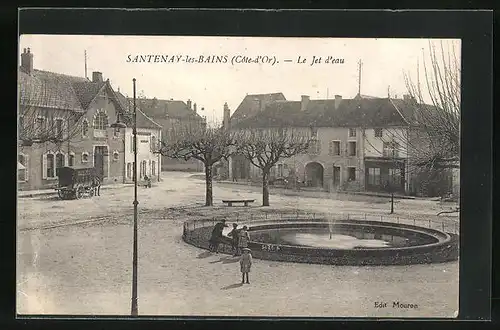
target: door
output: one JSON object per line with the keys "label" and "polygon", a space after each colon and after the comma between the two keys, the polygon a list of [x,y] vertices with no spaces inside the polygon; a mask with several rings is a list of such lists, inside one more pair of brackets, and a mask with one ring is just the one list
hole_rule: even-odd
{"label": "door", "polygon": [[101,178],[105,178],[108,176],[107,169],[107,159],[108,155],[106,146],[97,146],[95,147],[94,156],[94,166],[96,170],[97,175]]}
{"label": "door", "polygon": [[333,185],[336,186],[340,185],[340,174],[341,172],[340,167],[336,166],[334,166],[333,169]]}

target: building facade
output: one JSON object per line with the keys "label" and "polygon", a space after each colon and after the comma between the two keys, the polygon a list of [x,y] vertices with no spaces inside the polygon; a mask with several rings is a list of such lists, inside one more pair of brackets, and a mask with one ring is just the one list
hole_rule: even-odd
{"label": "building facade", "polygon": [[[279,161],[271,172],[271,180],[278,178],[286,178],[290,182],[298,182],[305,187],[314,187],[329,191],[357,191],[390,192],[427,196],[438,196],[458,188],[452,188],[451,172],[442,171],[438,174],[424,174],[411,167],[410,161],[412,154],[408,144],[411,140],[410,131],[412,116],[412,104],[410,98],[397,99],[368,97],[359,94],[351,99],[344,99],[338,95],[332,100],[312,100],[307,96],[302,96],[301,101],[275,100],[256,111],[248,111],[244,119],[233,120],[233,116],[225,120],[231,130],[290,128],[309,137],[310,147],[307,152]],[[228,162],[229,179],[260,181],[261,172],[241,155],[234,155]],[[227,118],[229,113],[225,108],[224,113]],[[435,179],[429,180],[430,175]]]}
{"label": "building facade", "polygon": [[[175,139],[179,131],[190,126],[206,126],[206,121],[204,117],[200,116],[197,105],[190,100],[186,102],[178,100],[168,100],[143,98],[139,100],[140,106],[144,113],[151,118],[162,127],[162,141],[167,142],[170,140]],[[203,165],[200,161],[193,159],[186,160],[180,159],[174,159],[166,156],[162,156],[162,170],[167,171],[203,171]],[[201,108],[202,113],[205,108]]]}
{"label": "building facade", "polygon": [[[109,126],[121,116],[127,117],[127,110],[110,84],[108,80],[104,80],[101,72],[93,72],[92,80],[84,78],[34,69],[34,56],[29,49],[21,53],[21,65],[18,73],[19,103],[19,136],[20,142],[26,130],[60,134],[65,137],[59,142],[48,139],[47,142],[27,144],[19,143],[18,154],[18,190],[33,190],[54,188],[58,185],[57,169],[61,167],[95,167],[104,184],[121,182],[125,182],[126,170],[124,161],[126,157],[126,132],[121,132]],[[76,117],[68,116],[68,113],[79,113]],[[78,118],[77,122],[72,122],[72,118]]]}

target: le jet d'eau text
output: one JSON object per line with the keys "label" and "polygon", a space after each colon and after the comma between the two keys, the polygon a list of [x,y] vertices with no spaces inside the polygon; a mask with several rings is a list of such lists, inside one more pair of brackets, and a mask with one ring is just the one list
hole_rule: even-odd
{"label": "le jet d'eau text", "polygon": [[228,56],[230,55],[200,55],[196,56],[184,55],[147,54],[128,54],[126,60],[127,63],[170,63],[174,64],[178,63],[199,64],[229,64],[233,65],[246,64],[261,64],[274,66],[274,65],[282,63],[292,63],[311,66],[321,64],[344,64],[345,59],[332,56],[314,56],[310,57],[300,56],[285,58],[279,58],[273,55],[260,55],[256,56],[238,55]]}

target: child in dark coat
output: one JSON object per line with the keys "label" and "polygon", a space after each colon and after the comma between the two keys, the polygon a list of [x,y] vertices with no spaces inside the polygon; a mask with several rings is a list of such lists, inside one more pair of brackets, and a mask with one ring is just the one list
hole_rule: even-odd
{"label": "child in dark coat", "polygon": [[240,267],[242,274],[242,284],[244,284],[245,282],[245,278],[246,276],[246,284],[249,284],[249,278],[248,276],[251,269],[252,261],[252,259],[251,250],[247,248],[243,248],[242,251],[243,253],[240,259]]}

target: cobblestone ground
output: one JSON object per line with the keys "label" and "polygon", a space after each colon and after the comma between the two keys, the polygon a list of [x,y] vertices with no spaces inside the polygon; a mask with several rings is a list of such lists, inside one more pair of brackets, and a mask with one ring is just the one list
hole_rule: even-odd
{"label": "cobblestone ground", "polygon": [[[164,181],[156,184],[152,189],[140,188],[139,193],[139,312],[143,315],[317,316],[330,317],[338,316],[453,317],[458,308],[458,262],[429,265],[370,267],[340,267],[321,265],[297,264],[255,260],[250,277],[251,285],[238,285],[240,279],[239,266],[235,259],[228,256],[211,254],[186,244],[181,239],[183,221],[187,219],[221,215],[230,211],[241,216],[271,210],[284,212],[299,209],[311,212],[366,212],[370,214],[387,214],[389,205],[387,199],[362,196],[348,197],[337,195],[327,199],[272,194],[272,207],[231,208],[217,207],[206,209],[197,204],[204,202],[204,183],[185,173],[163,173]],[[50,198],[19,199],[18,236],[17,313],[32,314],[128,315],[130,310],[132,243],[132,205],[133,187],[127,187],[107,190],[102,196],[78,201],[61,201]],[[396,205],[396,216],[412,216],[425,221],[450,206],[424,200],[401,200]],[[261,198],[259,188],[214,184],[214,201],[236,196],[255,198],[258,204]],[[393,301],[416,304],[418,308],[392,308]],[[388,302],[387,308],[375,308],[375,302]]]}

